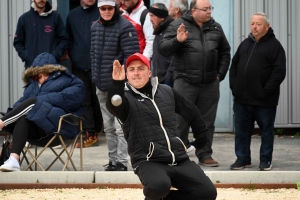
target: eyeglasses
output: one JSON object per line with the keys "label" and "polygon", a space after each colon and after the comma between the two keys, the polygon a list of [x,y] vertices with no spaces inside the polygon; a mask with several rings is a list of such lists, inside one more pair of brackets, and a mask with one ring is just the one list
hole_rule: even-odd
{"label": "eyeglasses", "polygon": [[101,6],[100,9],[102,11],[107,11],[105,10],[111,11],[115,8],[111,6],[109,7],[105,7]]}
{"label": "eyeglasses", "polygon": [[201,9],[200,9],[196,7],[193,8],[199,10],[200,10],[204,12],[211,11],[213,11],[214,7],[210,6],[212,7],[208,7]]}

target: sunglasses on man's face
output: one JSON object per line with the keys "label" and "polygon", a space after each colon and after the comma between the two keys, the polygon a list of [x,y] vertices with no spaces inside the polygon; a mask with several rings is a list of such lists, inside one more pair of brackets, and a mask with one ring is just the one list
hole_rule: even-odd
{"label": "sunglasses on man's face", "polygon": [[102,11],[107,11],[105,10],[111,11],[115,8],[111,6],[107,7],[105,7],[101,6],[100,9]]}

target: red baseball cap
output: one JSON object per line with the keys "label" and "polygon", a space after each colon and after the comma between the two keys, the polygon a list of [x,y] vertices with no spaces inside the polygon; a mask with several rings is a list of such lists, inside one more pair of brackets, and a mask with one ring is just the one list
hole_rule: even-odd
{"label": "red baseball cap", "polygon": [[135,60],[139,60],[143,62],[148,68],[149,70],[150,68],[150,64],[148,59],[143,55],[139,53],[135,53],[133,54],[127,58],[126,63],[126,69],[130,62],[131,62]]}

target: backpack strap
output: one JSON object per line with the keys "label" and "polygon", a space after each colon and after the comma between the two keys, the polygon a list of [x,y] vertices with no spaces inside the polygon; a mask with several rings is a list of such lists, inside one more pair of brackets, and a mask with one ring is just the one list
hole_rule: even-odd
{"label": "backpack strap", "polygon": [[146,9],[142,11],[140,18],[141,26],[143,27],[145,20],[146,16],[148,13],[148,9]]}

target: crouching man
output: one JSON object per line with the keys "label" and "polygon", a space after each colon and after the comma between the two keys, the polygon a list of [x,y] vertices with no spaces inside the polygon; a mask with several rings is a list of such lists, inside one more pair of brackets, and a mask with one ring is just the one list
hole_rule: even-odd
{"label": "crouching man", "polygon": [[[167,85],[159,84],[157,77],[151,77],[152,73],[148,59],[138,52],[128,57],[126,62],[127,80],[125,83],[125,69],[118,61],[114,61],[112,74],[113,82],[109,87],[107,105],[108,110],[119,119],[122,124],[124,132],[128,145],[128,152],[131,158],[131,163],[134,170],[144,187],[145,200],[158,200],[162,199],[181,200],[211,200],[216,199],[217,193],[216,188],[200,167],[194,161],[190,161],[184,143],[175,135],[177,126],[176,123],[176,113],[181,115],[192,128],[195,140],[192,144],[197,148],[202,148],[206,143],[206,137],[207,129],[198,109],[193,103],[183,97]],[[171,186],[178,190],[170,190]]]}

